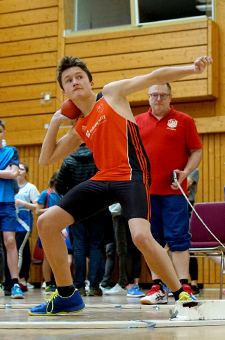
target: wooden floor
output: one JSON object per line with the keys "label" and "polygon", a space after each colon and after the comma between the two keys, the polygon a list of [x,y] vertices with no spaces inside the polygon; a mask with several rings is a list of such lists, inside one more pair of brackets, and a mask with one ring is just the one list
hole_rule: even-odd
{"label": "wooden floor", "polygon": [[[206,321],[198,321],[194,323],[187,321],[182,326],[176,321],[169,321],[169,310],[173,309],[174,299],[170,296],[168,305],[150,306],[141,306],[138,298],[130,298],[123,296],[84,297],[84,301],[86,305],[85,310],[77,314],[43,317],[28,316],[27,309],[32,307],[33,305],[43,303],[44,299],[44,291],[41,289],[32,289],[25,293],[25,300],[13,300],[9,297],[0,296],[0,340],[25,339],[41,340],[60,339],[71,339],[75,338],[82,339],[105,339],[109,340],[114,339],[119,340],[123,339],[136,340],[152,339],[157,340],[171,339],[194,340],[208,340],[214,338],[218,340],[224,339],[225,335],[225,320],[207,325]],[[219,296],[219,290],[202,290],[200,300],[218,300]]]}

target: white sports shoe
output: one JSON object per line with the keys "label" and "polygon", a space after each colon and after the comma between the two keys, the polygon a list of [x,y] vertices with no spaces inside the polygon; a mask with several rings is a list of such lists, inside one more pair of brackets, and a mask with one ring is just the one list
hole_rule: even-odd
{"label": "white sports shoe", "polygon": [[29,283],[27,283],[27,288],[30,289],[34,289],[35,288],[34,285],[33,285]]}
{"label": "white sports shoe", "polygon": [[105,295],[126,295],[127,293],[127,289],[123,288],[117,283],[114,287],[110,289],[105,291],[104,294]]}
{"label": "white sports shoe", "polygon": [[112,288],[110,286],[104,287],[100,284],[99,287],[101,289],[103,294],[105,294],[105,291],[108,291]]}
{"label": "white sports shoe", "polygon": [[3,297],[4,295],[4,288],[1,282],[0,283],[0,297]]}
{"label": "white sports shoe", "polygon": [[89,293],[90,291],[90,281],[89,280],[85,280],[85,289],[86,293]]}
{"label": "white sports shoe", "polygon": [[140,299],[140,303],[143,304],[165,304],[167,303],[167,299],[166,294],[164,290],[160,290],[160,286],[158,285],[153,285],[149,292],[146,295],[146,296]]}

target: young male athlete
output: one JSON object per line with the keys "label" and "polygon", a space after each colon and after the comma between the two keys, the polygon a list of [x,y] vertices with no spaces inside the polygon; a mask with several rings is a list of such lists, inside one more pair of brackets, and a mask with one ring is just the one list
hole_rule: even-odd
{"label": "young male athlete", "polygon": [[57,135],[60,125],[69,121],[59,110],[54,114],[44,140],[40,157],[40,164],[46,166],[68,156],[73,152],[84,142],[93,152],[96,165],[99,170],[94,177],[78,185],[68,192],[59,202],[45,213],[39,217],[37,224],[43,247],[54,274],[58,288],[46,303],[29,309],[29,315],[50,315],[81,311],[85,306],[78,292],[74,287],[67,259],[67,249],[61,234],[62,229],[91,215],[101,210],[115,202],[119,202],[125,211],[134,243],[144,256],[148,265],[174,293],[175,300],[191,300],[190,296],[183,290],[174,270],[170,260],[165,251],[154,239],[151,234],[149,221],[150,213],[149,209],[150,205],[149,187],[150,183],[150,164],[140,138],[137,126],[126,97],[130,94],[149,87],[154,84],[160,84],[173,81],[189,75],[201,73],[213,60],[209,57],[199,57],[192,66],[174,67],[167,67],[154,71],[150,74],[107,84],[97,96],[92,90],[93,86],[92,76],[86,66],[78,57],[66,57],[61,60],[57,78],[64,94],[72,100],[82,112],[75,126],[57,142]]}

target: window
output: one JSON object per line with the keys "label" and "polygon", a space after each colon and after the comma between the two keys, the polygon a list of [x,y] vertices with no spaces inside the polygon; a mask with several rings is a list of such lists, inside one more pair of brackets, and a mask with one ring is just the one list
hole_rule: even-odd
{"label": "window", "polygon": [[152,1],[142,0],[138,0],[138,22],[135,24],[138,24],[161,21],[178,19],[194,17],[205,16],[212,17],[212,0],[162,0]]}
{"label": "window", "polygon": [[65,19],[66,29],[65,33],[77,32],[126,26],[131,27],[138,26],[151,23],[197,17],[207,17],[214,19],[214,0],[64,0],[65,6]]}
{"label": "window", "polygon": [[75,31],[87,30],[101,28],[105,28],[117,26],[131,25],[130,0],[75,0]]}

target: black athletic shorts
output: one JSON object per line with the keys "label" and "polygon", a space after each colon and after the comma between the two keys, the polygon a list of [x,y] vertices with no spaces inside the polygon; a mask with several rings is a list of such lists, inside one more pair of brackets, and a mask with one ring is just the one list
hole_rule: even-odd
{"label": "black athletic shorts", "polygon": [[121,204],[127,219],[136,218],[150,219],[150,200],[149,187],[144,184],[143,182],[135,180],[131,181],[103,181],[87,180],[76,186],[67,193],[56,205],[62,208],[74,217],[75,222],[77,222],[91,216],[112,204],[117,202]]}

